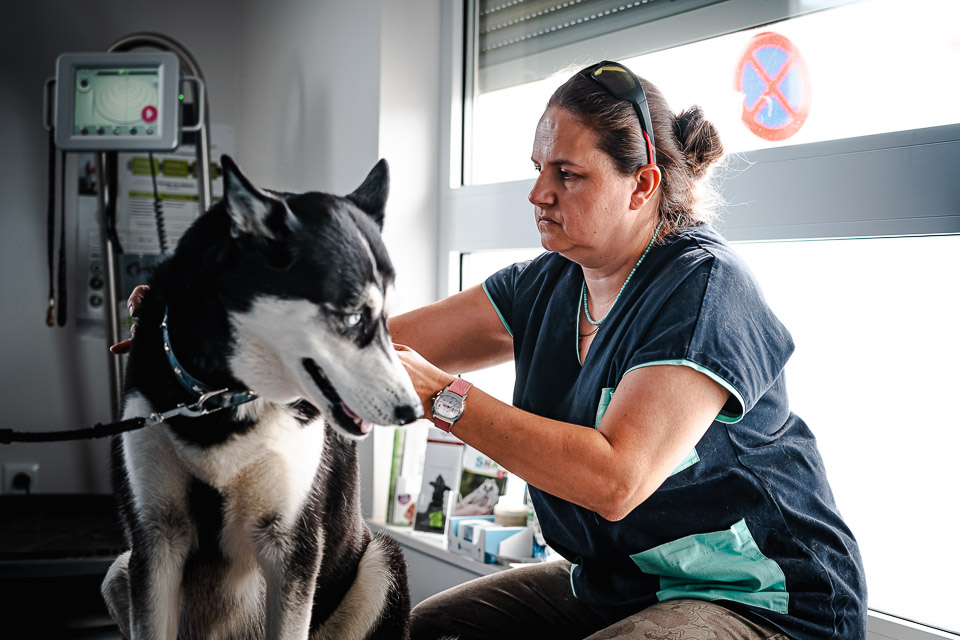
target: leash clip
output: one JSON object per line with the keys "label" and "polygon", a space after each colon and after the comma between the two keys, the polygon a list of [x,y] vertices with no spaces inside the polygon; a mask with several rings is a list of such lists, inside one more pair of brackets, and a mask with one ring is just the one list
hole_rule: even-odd
{"label": "leash clip", "polygon": [[[195,403],[188,405],[181,403],[174,408],[163,413],[153,412],[147,419],[147,426],[158,424],[172,417],[184,417],[193,418],[200,417],[225,408],[237,406],[256,398],[256,394],[252,391],[242,392],[231,392],[228,388],[207,392],[201,395]],[[211,406],[207,406],[209,402]]]}

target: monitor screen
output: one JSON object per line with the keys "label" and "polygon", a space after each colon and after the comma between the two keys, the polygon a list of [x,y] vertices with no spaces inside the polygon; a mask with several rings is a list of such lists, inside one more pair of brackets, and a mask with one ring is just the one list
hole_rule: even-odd
{"label": "monitor screen", "polygon": [[84,136],[154,136],[158,135],[159,95],[159,71],[156,66],[146,67],[77,68],[75,72],[75,111],[72,134]]}
{"label": "monitor screen", "polygon": [[109,52],[105,53],[65,53],[58,57],[55,84],[54,114],[55,142],[63,150],[129,151],[172,150],[178,146],[180,130],[180,88],[179,59],[172,52]]}

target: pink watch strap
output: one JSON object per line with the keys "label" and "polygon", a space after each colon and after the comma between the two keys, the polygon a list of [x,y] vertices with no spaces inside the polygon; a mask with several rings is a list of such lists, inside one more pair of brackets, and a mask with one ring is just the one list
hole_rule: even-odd
{"label": "pink watch strap", "polygon": [[455,381],[448,386],[447,389],[457,394],[457,395],[464,396],[467,392],[473,385],[468,381],[462,378],[458,377]]}

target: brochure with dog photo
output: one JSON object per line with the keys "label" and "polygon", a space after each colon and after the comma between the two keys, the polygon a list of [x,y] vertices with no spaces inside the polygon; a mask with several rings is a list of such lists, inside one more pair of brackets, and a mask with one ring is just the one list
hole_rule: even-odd
{"label": "brochure with dog photo", "polygon": [[464,445],[460,440],[435,428],[431,428],[427,443],[420,495],[417,501],[414,530],[435,533],[444,533],[447,521],[452,509],[452,503],[458,490]]}
{"label": "brochure with dog photo", "polygon": [[508,472],[490,458],[472,447],[465,445],[459,491],[459,498],[453,509],[453,516],[470,516],[489,515],[494,513],[494,507],[506,490]]}

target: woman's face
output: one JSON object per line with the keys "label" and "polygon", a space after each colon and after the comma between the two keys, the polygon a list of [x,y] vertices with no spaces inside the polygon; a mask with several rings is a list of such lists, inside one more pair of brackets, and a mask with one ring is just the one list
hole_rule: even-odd
{"label": "woman's face", "polygon": [[586,267],[598,267],[635,251],[634,244],[647,217],[631,205],[631,197],[637,187],[637,180],[632,176],[624,176],[617,172],[611,158],[596,146],[594,132],[563,109],[551,106],[543,115],[537,127],[531,159],[539,175],[527,199],[535,206],[535,216],[543,248],[555,251]]}

